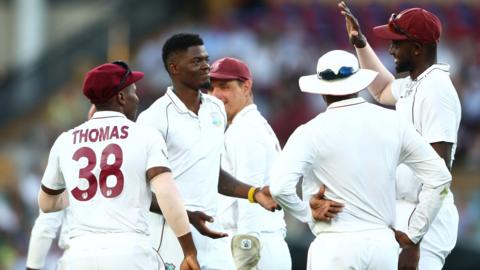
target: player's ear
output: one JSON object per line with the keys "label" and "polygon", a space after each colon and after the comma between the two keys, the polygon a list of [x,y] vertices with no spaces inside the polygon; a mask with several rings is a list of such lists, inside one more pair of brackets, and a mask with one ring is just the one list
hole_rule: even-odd
{"label": "player's ear", "polygon": [[423,44],[422,44],[418,42],[414,42],[413,44],[414,48],[414,55],[417,56],[420,54],[423,48]]}
{"label": "player's ear", "polygon": [[125,106],[127,102],[126,99],[126,94],[124,90],[124,89],[120,91],[119,92],[116,97],[117,97],[117,100],[119,104],[124,106],[124,104]]}
{"label": "player's ear", "polygon": [[252,80],[247,80],[242,83],[243,92],[247,95],[251,95],[252,89]]}

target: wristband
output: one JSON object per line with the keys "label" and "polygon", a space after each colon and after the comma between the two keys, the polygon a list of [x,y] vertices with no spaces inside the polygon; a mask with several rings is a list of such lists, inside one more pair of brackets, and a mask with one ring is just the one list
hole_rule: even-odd
{"label": "wristband", "polygon": [[247,195],[248,200],[250,203],[254,203],[256,202],[254,196],[258,188],[254,187],[251,187],[248,192],[248,197]]}

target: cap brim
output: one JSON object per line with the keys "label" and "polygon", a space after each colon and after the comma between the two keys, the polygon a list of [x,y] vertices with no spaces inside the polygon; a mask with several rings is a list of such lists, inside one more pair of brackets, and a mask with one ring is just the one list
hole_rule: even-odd
{"label": "cap brim", "polygon": [[131,75],[130,75],[126,81],[125,86],[125,87],[137,82],[138,81],[144,78],[144,73],[142,72],[136,71],[132,71]]}
{"label": "cap brim", "polygon": [[226,80],[239,80],[244,81],[248,79],[242,77],[231,75],[224,74],[212,72],[208,74],[209,75],[211,79]]}
{"label": "cap brim", "polygon": [[299,82],[299,86],[302,92],[315,93],[315,94],[330,95],[338,96],[347,95],[351,94],[356,93],[364,89],[373,82],[378,72],[366,69],[361,69],[349,77],[341,79],[328,81],[324,80],[318,78],[317,74],[304,76],[300,77]]}
{"label": "cap brim", "polygon": [[379,38],[387,40],[407,40],[408,38],[407,36],[396,33],[391,30],[388,24],[385,25],[377,26],[373,28],[373,34]]}

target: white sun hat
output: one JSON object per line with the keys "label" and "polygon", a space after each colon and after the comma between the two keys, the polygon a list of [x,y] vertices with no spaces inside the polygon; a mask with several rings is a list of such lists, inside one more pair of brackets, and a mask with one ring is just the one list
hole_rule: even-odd
{"label": "white sun hat", "polygon": [[356,93],[364,89],[373,82],[378,72],[371,70],[359,68],[359,64],[357,58],[351,53],[341,50],[333,50],[325,54],[318,59],[317,70],[317,74],[309,75],[300,77],[299,82],[299,86],[302,92],[314,93],[316,94],[340,96]]}

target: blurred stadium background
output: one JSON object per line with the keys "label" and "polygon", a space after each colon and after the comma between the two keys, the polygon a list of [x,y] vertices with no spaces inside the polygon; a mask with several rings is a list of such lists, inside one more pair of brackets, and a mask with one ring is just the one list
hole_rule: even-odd
{"label": "blurred stadium background", "polygon": [[[199,0],[195,1],[113,0],[108,1],[82,0],[0,0],[0,269],[25,269],[25,260],[31,227],[38,212],[36,196],[50,147],[59,133],[84,121],[89,105],[81,92],[83,76],[87,70],[100,63],[121,59],[128,61],[133,67],[146,73],[145,79],[138,84],[142,111],[166,90],[169,80],[161,60],[161,50],[164,40],[173,33],[184,31],[199,33],[203,38],[212,61],[225,56],[234,56],[245,60],[251,67],[254,77],[255,101],[272,125],[283,145],[294,129],[326,108],[320,96],[301,94],[297,82],[300,75],[314,73],[318,56],[329,50],[339,48],[352,51],[345,33],[343,20],[336,7],[337,1],[305,0]],[[373,37],[370,30],[372,26],[385,23],[391,14],[412,6],[421,6],[437,14],[442,20],[444,29],[439,50],[439,61],[451,64],[452,77],[462,103],[462,121],[453,173],[454,179],[452,188],[460,215],[459,237],[456,248],[447,261],[445,269],[479,269],[480,261],[480,79],[480,1],[386,1],[360,0],[348,2],[357,16],[367,36],[384,63],[393,71],[393,61],[387,51],[388,44]],[[306,251],[313,237],[306,227],[289,218],[288,239],[295,269],[305,269]],[[45,269],[54,269],[55,261],[61,253],[57,247],[53,247]]]}

